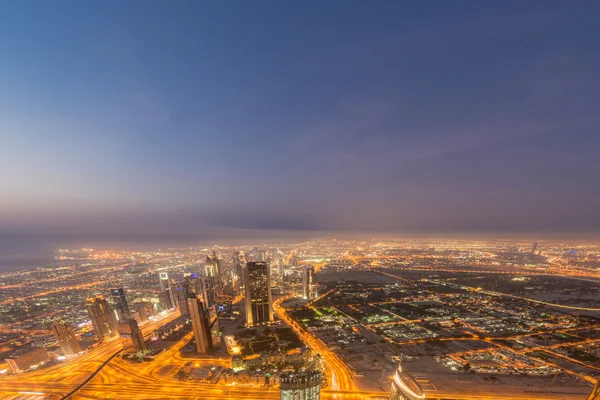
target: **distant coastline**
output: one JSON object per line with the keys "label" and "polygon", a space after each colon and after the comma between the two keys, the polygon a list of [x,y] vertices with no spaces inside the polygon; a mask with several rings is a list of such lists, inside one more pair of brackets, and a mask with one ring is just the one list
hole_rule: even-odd
{"label": "distant coastline", "polygon": [[8,255],[0,255],[0,273],[5,272],[11,272],[23,270],[29,270],[41,267],[50,267],[57,266],[59,262],[55,260],[52,255],[44,256],[33,256],[22,254],[12,254]]}

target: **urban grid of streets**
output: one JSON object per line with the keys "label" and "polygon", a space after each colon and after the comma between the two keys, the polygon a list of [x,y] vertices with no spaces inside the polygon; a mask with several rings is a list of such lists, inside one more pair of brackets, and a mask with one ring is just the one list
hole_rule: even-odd
{"label": "urban grid of streets", "polygon": [[[298,306],[286,307],[286,303],[298,297],[300,282],[296,271],[308,265],[316,267],[320,296],[302,307],[307,312],[332,312],[327,317],[335,324],[352,325],[352,337],[364,342],[365,335],[379,335],[383,346],[398,346],[402,355],[409,351],[418,360],[422,345],[435,346],[437,352],[449,342],[452,351],[437,355],[436,366],[448,369],[449,376],[473,376],[472,371],[450,372],[451,367],[469,360],[470,369],[495,367],[496,376],[503,380],[501,359],[533,374],[551,370],[548,383],[564,377],[583,389],[561,393],[507,390],[502,396],[492,385],[487,393],[482,387],[464,388],[435,386],[433,391],[425,389],[428,398],[485,399],[584,399],[600,375],[599,307],[595,303],[600,285],[600,248],[568,243],[454,242],[391,241],[387,242],[316,241],[296,245],[262,246],[269,254],[284,253],[285,277],[273,284],[280,288],[272,307],[277,316],[296,333],[303,343],[322,356],[329,385],[322,392],[322,398],[381,398],[386,392],[362,382],[361,372],[349,365],[347,350],[334,345],[306,322],[295,319]],[[67,304],[119,284],[143,299],[154,297],[153,281],[159,271],[191,272],[209,249],[194,248],[165,250],[152,253],[85,250],[59,252],[59,266],[1,275],[2,296],[0,303],[3,313],[18,316],[11,321],[3,320],[0,333],[12,339],[10,343],[48,332],[36,323],[64,314]],[[126,339],[114,339],[66,362],[38,370],[0,378],[0,398],[63,398],[71,393],[74,398],[246,398],[279,398],[277,387],[237,386],[183,381],[158,373],[163,365],[183,366],[189,359],[181,359],[179,352],[193,336],[188,333],[152,360],[137,364],[121,358],[118,354],[128,345]],[[180,316],[177,310],[141,327],[145,336]],[[231,359],[193,358],[196,363],[231,365]],[[455,351],[461,343],[476,343],[477,347]],[[232,254],[233,248],[218,247],[219,255]],[[362,282],[360,276],[387,278]],[[248,254],[261,250],[249,247],[239,249]],[[415,310],[425,310],[425,314],[412,318]],[[58,308],[49,307],[58,298],[62,299]],[[514,333],[500,331],[508,326]],[[472,305],[463,299],[473,299]]]}

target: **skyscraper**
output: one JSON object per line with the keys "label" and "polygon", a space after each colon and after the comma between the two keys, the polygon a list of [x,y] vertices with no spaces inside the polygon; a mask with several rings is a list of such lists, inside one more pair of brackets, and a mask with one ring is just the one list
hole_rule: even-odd
{"label": "skyscraper", "polygon": [[416,380],[407,372],[403,370],[401,363],[400,363],[393,377],[391,384],[391,389],[390,400],[418,400],[425,399],[425,395]]}
{"label": "skyscraper", "polygon": [[119,320],[124,320],[131,319],[131,315],[129,307],[126,300],[125,293],[123,288],[115,288],[111,290],[111,295],[113,299]]}
{"label": "skyscraper", "polygon": [[208,313],[203,304],[197,297],[192,294],[189,294],[187,299],[190,316],[195,339],[197,352],[200,354],[206,354],[212,348],[212,344]]}
{"label": "skyscraper", "polygon": [[280,400],[320,400],[320,391],[322,380],[322,374],[318,371],[305,371],[307,372],[295,373],[285,373],[280,376]]}
{"label": "skyscraper", "polygon": [[117,321],[114,313],[110,305],[103,295],[99,294],[98,295],[91,297],[86,300],[86,307],[99,340],[102,341],[105,339],[118,334]]}
{"label": "skyscraper", "polygon": [[205,260],[205,266],[204,271],[201,282],[203,287],[202,286],[204,304],[205,308],[209,307],[215,304],[217,295],[220,291],[220,285],[219,264],[218,260],[214,259],[209,256],[207,256]]}
{"label": "skyscraper", "polygon": [[259,260],[257,261],[261,261],[266,262],[267,260],[267,253],[266,249],[262,249],[260,250],[259,251]]}
{"label": "skyscraper", "polygon": [[235,288],[239,294],[240,293],[241,293],[243,286],[243,280],[242,275],[243,277],[242,257],[240,254],[240,252],[236,250],[233,254],[233,258],[234,270],[237,277],[236,283],[237,283],[236,287]]}
{"label": "skyscraper", "polygon": [[281,282],[283,282],[285,274],[285,258],[283,252],[282,253],[280,249],[277,249],[276,257],[276,261],[279,278]]}
{"label": "skyscraper", "polygon": [[[173,293],[171,289],[171,284],[167,273],[164,272],[159,273],[161,294],[160,292],[159,297],[162,304],[164,308],[162,309],[171,309],[176,307],[176,301]],[[162,294],[162,299],[160,298]]]}
{"label": "skyscraper", "polygon": [[201,295],[202,293],[202,284],[200,275],[197,273],[191,273],[189,274],[184,274],[184,279],[187,285],[187,289],[189,293],[192,293],[196,295]]}
{"label": "skyscraper", "polygon": [[273,322],[273,317],[270,276],[270,271],[266,262],[248,262],[246,266],[244,277],[245,287],[245,297],[246,319],[247,325],[255,325]]}
{"label": "skyscraper", "polygon": [[167,289],[169,285],[169,278],[167,273],[165,272],[161,272],[160,274],[159,272],[160,286],[161,290],[163,290],[163,291]]}
{"label": "skyscraper", "polygon": [[133,319],[126,320],[119,321],[118,327],[119,333],[121,337],[126,338],[130,338],[132,342],[134,348],[136,352],[141,352],[146,349],[145,342],[143,338],[143,334],[141,330],[138,325],[137,321]]}
{"label": "skyscraper", "polygon": [[65,356],[74,355],[80,353],[82,350],[76,336],[74,331],[71,325],[59,318],[56,318],[52,325],[52,329],[55,336],[59,344],[62,351]]}
{"label": "skyscraper", "polygon": [[171,287],[171,290],[175,299],[176,307],[180,309],[181,315],[188,315],[189,313],[187,307],[187,303],[188,283],[186,279],[182,282],[176,283]]}
{"label": "skyscraper", "polygon": [[148,320],[148,316],[151,315],[151,311],[152,305],[149,303],[141,303],[137,305],[138,312],[140,317],[140,322],[145,322]]}
{"label": "skyscraper", "polygon": [[162,311],[166,311],[170,309],[171,309],[170,300],[170,296],[168,291],[161,291],[158,296],[159,298],[159,310]]}
{"label": "skyscraper", "polygon": [[303,271],[303,298],[309,300],[314,299],[314,287],[313,283],[314,277],[314,267],[308,265]]}
{"label": "skyscraper", "polygon": [[215,284],[217,288],[220,288],[222,284],[222,263],[215,250],[213,250],[213,254],[211,258],[211,256],[207,256],[205,260],[205,266],[207,275],[213,278]]}

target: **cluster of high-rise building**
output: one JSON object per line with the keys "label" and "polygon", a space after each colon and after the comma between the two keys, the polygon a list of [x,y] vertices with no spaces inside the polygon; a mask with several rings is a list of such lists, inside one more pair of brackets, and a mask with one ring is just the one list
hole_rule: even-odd
{"label": "cluster of high-rise building", "polygon": [[[99,341],[105,341],[117,336],[125,338],[130,338],[136,352],[141,352],[146,349],[145,344],[141,330],[136,319],[134,320],[125,296],[125,292],[123,288],[111,289],[111,293],[115,306],[116,314],[108,301],[100,294],[91,297],[86,300],[86,306],[97,336]],[[55,334],[66,356],[75,341],[72,328],[68,328],[56,320],[53,326]]]}
{"label": "cluster of high-rise building", "polygon": [[[232,255],[232,263],[225,266],[215,250],[197,265],[197,271],[184,274],[181,281],[174,280],[164,271],[159,273],[158,304],[148,303],[136,303],[134,310],[129,306],[124,288],[114,288],[110,290],[111,303],[103,294],[93,295],[86,299],[85,305],[93,325],[96,337],[100,341],[106,341],[118,336],[130,338],[135,349],[139,352],[146,349],[139,324],[144,322],[159,310],[166,311],[178,309],[182,316],[187,316],[193,329],[197,353],[207,353],[221,342],[217,313],[217,306],[237,294],[245,297],[246,326],[266,325],[273,322],[272,276],[279,280],[284,278],[285,270],[285,256],[279,249],[273,252],[256,248],[245,253],[235,250]],[[82,351],[73,327],[60,319],[56,319],[51,327],[64,355],[73,355]],[[314,268],[306,267],[302,272],[302,294],[305,299],[313,299],[316,294],[314,283]]]}

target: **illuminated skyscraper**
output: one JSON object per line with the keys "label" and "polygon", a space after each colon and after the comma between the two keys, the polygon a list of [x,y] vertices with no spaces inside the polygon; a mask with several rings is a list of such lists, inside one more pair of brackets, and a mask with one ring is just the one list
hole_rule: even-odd
{"label": "illuminated skyscraper", "polygon": [[283,282],[285,274],[285,258],[283,252],[282,253],[280,249],[277,249],[276,258],[276,262],[279,278],[282,282]]}
{"label": "illuminated skyscraper", "polygon": [[266,262],[267,260],[267,251],[264,249],[263,249],[259,251],[259,259],[258,261]]}
{"label": "illuminated skyscraper", "polygon": [[131,339],[134,348],[136,352],[143,352],[146,348],[142,332],[138,325],[137,321],[133,319],[127,319],[119,322],[118,327],[119,333],[122,338],[127,338]]}
{"label": "illuminated skyscraper", "polygon": [[[182,315],[189,315],[189,312],[187,300],[191,294],[195,297],[201,298],[204,304],[207,304],[208,300],[204,289],[205,285],[204,278],[197,273],[190,273],[188,274],[184,274],[184,282],[182,287],[185,291],[182,293],[180,293],[180,297],[183,296],[183,301],[184,302],[180,301]],[[184,314],[184,305],[186,314]]]}
{"label": "illuminated skyscraper", "polygon": [[52,325],[52,329],[55,336],[59,344],[62,351],[65,356],[74,355],[80,353],[82,350],[76,336],[74,331],[71,325],[59,318],[56,318]]}
{"label": "illuminated skyscraper", "polygon": [[171,283],[168,276],[166,272],[159,273],[160,283],[160,287],[161,291],[159,295],[159,299],[161,303],[163,310],[176,308],[176,300],[173,293],[171,289]]}
{"label": "illuminated skyscraper", "polygon": [[205,267],[203,276],[204,282],[205,297],[207,298],[208,302],[206,305],[211,306],[215,303],[215,299],[221,292],[222,286],[220,266],[220,261],[217,257],[215,252],[213,258],[207,256],[205,260]]}
{"label": "illuminated skyscraper", "polygon": [[303,298],[309,300],[314,299],[314,286],[313,282],[314,278],[314,267],[308,265],[303,271]]}
{"label": "illuminated skyscraper", "polygon": [[234,270],[237,277],[237,287],[235,287],[235,290],[240,294],[244,285],[243,282],[243,277],[242,256],[241,256],[239,251],[235,250],[233,254],[233,258]]}
{"label": "illuminated skyscraper", "polygon": [[208,310],[205,310],[203,303],[195,296],[189,293],[187,301],[195,339],[197,352],[200,354],[206,354],[212,348],[211,331],[210,331]]}
{"label": "illuminated skyscraper", "polygon": [[102,341],[105,339],[118,334],[117,321],[113,310],[108,302],[103,295],[99,294],[86,300],[86,306],[99,340]]}
{"label": "illuminated skyscraper", "polygon": [[125,293],[123,288],[115,288],[111,290],[111,295],[113,299],[119,320],[126,320],[131,319],[131,315],[129,307],[126,300]]}
{"label": "illuminated skyscraper", "polygon": [[161,290],[163,290],[163,291],[167,289],[169,285],[169,278],[167,273],[165,272],[161,272],[160,274],[159,272],[160,286]]}
{"label": "illuminated skyscraper", "polygon": [[269,268],[266,262],[248,262],[246,266],[244,277],[245,287],[245,297],[246,319],[247,325],[255,325],[273,322],[273,315],[271,291],[270,272]]}
{"label": "illuminated skyscraper", "polygon": [[318,371],[308,371],[300,373],[285,373],[280,376],[280,400],[320,400],[320,391],[322,380],[322,374]]}
{"label": "illuminated skyscraper", "polygon": [[159,298],[159,311],[165,311],[171,309],[170,298],[169,292],[165,291],[161,291],[158,296]]}
{"label": "illuminated skyscraper", "polygon": [[192,293],[196,295],[201,295],[202,293],[202,284],[201,279],[202,279],[198,273],[192,273],[188,274],[184,274],[184,279],[187,285],[187,289],[189,293]]}
{"label": "illuminated skyscraper", "polygon": [[393,377],[391,384],[391,389],[390,400],[418,400],[425,399],[425,395],[417,382],[408,372],[404,371],[400,363]]}
{"label": "illuminated skyscraper", "polygon": [[206,272],[208,276],[213,278],[215,287],[220,290],[222,283],[222,263],[215,250],[213,250],[212,256],[206,256],[205,264]]}
{"label": "illuminated skyscraper", "polygon": [[184,280],[183,282],[175,283],[171,288],[172,293],[175,300],[176,306],[180,311],[181,315],[187,315],[189,314],[187,306],[187,293],[189,292],[188,285],[188,281]]}

